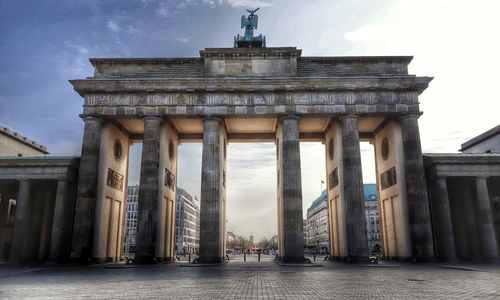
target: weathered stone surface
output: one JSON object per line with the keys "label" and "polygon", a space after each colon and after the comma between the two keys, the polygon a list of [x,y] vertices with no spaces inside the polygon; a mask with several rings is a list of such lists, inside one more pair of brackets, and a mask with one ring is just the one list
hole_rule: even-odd
{"label": "weathered stone surface", "polygon": [[431,181],[431,189],[432,213],[436,246],[436,257],[445,261],[453,261],[457,258],[456,253],[455,242],[453,230],[453,226],[451,216],[450,205],[446,178],[441,177]]}
{"label": "weathered stone surface", "polygon": [[21,180],[19,183],[19,189],[17,197],[16,210],[16,215],[14,223],[13,230],[9,260],[15,262],[22,262],[25,258],[28,251],[27,247],[29,230],[29,213],[31,208],[30,197],[30,180]]}
{"label": "weathered stone surface", "polygon": [[494,260],[498,259],[498,246],[493,222],[492,211],[486,177],[478,177],[476,180],[476,185],[477,201],[476,208],[478,225],[479,241],[481,246],[480,248],[483,258],[487,260]]}
{"label": "weathered stone surface", "polygon": [[409,214],[410,232],[412,242],[413,258],[419,260],[428,260],[434,258],[434,251],[428,193],[422,156],[420,138],[418,126],[418,115],[406,115],[400,119],[403,146],[408,209]]}
{"label": "weathered stone surface", "polygon": [[368,256],[366,226],[366,221],[364,205],[363,187],[359,135],[357,124],[357,116],[351,115],[347,115],[340,118],[342,131],[343,173],[343,183],[344,199],[346,211],[346,223],[347,243],[348,259],[353,261],[360,260],[366,260]]}
{"label": "weathered stone surface", "polygon": [[224,240],[225,212],[224,200],[225,195],[224,190],[222,172],[225,168],[224,146],[224,129],[221,125],[221,119],[212,117],[203,118],[203,137],[202,160],[201,192],[200,209],[200,239],[199,262],[221,262],[224,260],[225,246]]}
{"label": "weathered stone surface", "polygon": [[146,116],[144,119],[144,134],[142,150],[141,170],[140,181],[138,209],[137,244],[135,257],[137,261],[146,263],[155,261],[156,257],[157,223],[159,186],[158,182],[160,162],[160,141],[161,125],[162,119],[157,116]]}
{"label": "weathered stone surface", "polygon": [[98,167],[100,151],[101,129],[101,119],[94,117],[84,117],[85,126],[84,131],[77,192],[73,225],[74,227],[73,232],[71,257],[77,259],[87,260],[91,258],[92,245],[94,230],[97,187]]}
{"label": "weathered stone surface", "polygon": [[71,219],[71,212],[73,205],[73,200],[69,195],[69,189],[67,180],[60,180],[57,182],[56,199],[55,197],[54,215],[52,228],[49,260],[59,260],[65,257],[68,250],[68,242],[70,239]]}
{"label": "weathered stone surface", "polygon": [[304,246],[303,233],[303,220],[301,173],[300,152],[299,127],[299,118],[296,116],[285,116],[280,119],[280,128],[278,136],[278,150],[279,154],[278,161],[278,171],[281,177],[278,182],[279,200],[279,206],[278,217],[280,226],[278,234],[282,236],[279,248],[281,261],[286,262],[305,262],[303,251]]}

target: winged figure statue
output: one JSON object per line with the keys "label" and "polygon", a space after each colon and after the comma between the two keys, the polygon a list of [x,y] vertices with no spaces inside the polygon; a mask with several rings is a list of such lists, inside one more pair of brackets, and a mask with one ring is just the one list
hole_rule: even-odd
{"label": "winged figure statue", "polygon": [[235,38],[234,45],[236,47],[265,47],[265,39],[262,35],[254,36],[254,29],[257,29],[258,25],[258,17],[255,13],[261,8],[256,8],[258,9],[246,10],[249,14],[248,16],[243,15],[241,18],[241,28],[246,30],[243,36],[238,34]]}

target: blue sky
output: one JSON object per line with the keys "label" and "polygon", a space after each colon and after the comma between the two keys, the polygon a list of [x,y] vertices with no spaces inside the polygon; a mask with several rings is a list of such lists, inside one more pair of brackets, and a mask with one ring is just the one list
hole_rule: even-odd
{"label": "blue sky", "polygon": [[[81,111],[82,100],[67,81],[93,75],[88,57],[173,57],[198,56],[198,51],[206,47],[231,47],[234,34],[240,33],[239,20],[245,8],[260,7],[258,33],[266,34],[268,46],[298,46],[306,56],[353,55],[414,55],[410,73],[435,77],[429,88],[420,98],[424,114],[420,120],[423,149],[427,152],[454,152],[469,138],[499,124],[500,99],[497,92],[500,48],[498,30],[500,23],[497,13],[500,9],[499,1],[491,0],[466,1],[462,0],[359,0],[355,1],[341,0],[254,1],[248,0],[58,0],[0,0],[0,123],[47,146],[52,155],[79,155],[83,124],[78,115]],[[252,209],[259,218],[275,224],[274,149],[270,144],[234,144],[229,147],[229,168],[233,175],[229,179],[229,198],[238,199],[229,204],[229,228],[248,235],[252,230],[257,238],[275,233],[274,229],[249,219],[237,212]],[[304,202],[306,207],[317,197],[324,172],[322,146],[303,144],[302,149]],[[192,193],[199,194],[199,145],[182,145],[180,161],[186,171],[179,175],[179,183]],[[366,144],[363,149],[366,181],[374,181],[369,165],[372,154]],[[257,157],[268,157],[267,167],[256,167],[254,162]],[[133,147],[134,159],[130,166],[137,168],[139,147]],[[130,175],[132,183],[138,181],[137,172]],[[259,188],[249,189],[248,182]]]}

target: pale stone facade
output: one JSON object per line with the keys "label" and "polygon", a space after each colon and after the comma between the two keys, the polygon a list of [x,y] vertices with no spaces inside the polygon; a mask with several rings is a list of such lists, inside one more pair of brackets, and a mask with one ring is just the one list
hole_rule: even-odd
{"label": "pale stone facade", "polygon": [[34,141],[13,131],[6,127],[0,127],[0,157],[5,156],[13,156],[17,157],[28,156],[43,156],[49,154],[46,147],[43,145],[41,145]]}

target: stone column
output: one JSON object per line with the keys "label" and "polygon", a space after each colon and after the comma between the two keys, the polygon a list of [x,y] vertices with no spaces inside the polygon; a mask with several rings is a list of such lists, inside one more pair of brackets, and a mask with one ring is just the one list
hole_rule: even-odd
{"label": "stone column", "polygon": [[295,116],[285,116],[280,118],[281,130],[281,155],[280,159],[281,187],[281,213],[282,218],[281,223],[282,224],[283,244],[279,246],[283,248],[281,260],[284,262],[304,262],[303,218],[300,152],[299,125],[299,117]]}
{"label": "stone column", "polygon": [[221,119],[213,117],[203,118],[203,138],[202,161],[201,186],[200,215],[200,239],[199,262],[220,262],[224,259],[221,256],[223,244],[221,237],[221,232],[224,227],[221,223],[222,208],[221,185],[222,187],[221,169],[223,168],[221,160],[221,152],[220,133]]}
{"label": "stone column", "polygon": [[363,187],[362,172],[359,137],[357,122],[358,117],[354,115],[347,115],[339,118],[341,123],[342,139],[342,147],[343,158],[342,162],[343,168],[343,189],[344,201],[346,209],[346,218],[348,259],[351,261],[366,260],[368,257],[367,230],[365,212]]}
{"label": "stone column", "polygon": [[7,191],[7,187],[0,186],[0,261],[6,259],[4,251],[5,244],[4,246],[5,241],[6,231],[6,227],[8,219],[8,211],[10,200],[11,198],[15,198],[8,192]]}
{"label": "stone column", "polygon": [[160,140],[162,119],[158,116],[146,116],[144,119],[144,133],[142,149],[142,155],[139,192],[138,209],[138,223],[137,228],[136,251],[136,262],[148,263],[157,262],[158,260],[155,254],[157,237],[158,198],[159,192]]}
{"label": "stone column", "polygon": [[68,183],[65,178],[57,181],[57,185],[54,212],[50,247],[49,260],[54,261],[60,261],[66,258],[69,235],[69,229],[71,218],[71,211],[72,207],[70,199],[68,199]]}
{"label": "stone column", "polygon": [[450,207],[447,185],[445,177],[438,177],[430,181],[431,189],[432,213],[434,228],[437,256],[439,258],[446,261],[453,261],[457,259],[454,235]]}
{"label": "stone column", "polygon": [[91,258],[92,244],[94,231],[95,213],[97,189],[98,167],[99,161],[101,134],[101,127],[102,119],[95,117],[87,116],[83,118],[85,124],[84,129],[81,158],[80,163],[77,192],[74,215],[72,243],[71,257],[85,262],[89,262]]}
{"label": "stone column", "polygon": [[412,244],[413,260],[430,260],[434,259],[434,252],[429,201],[425,176],[418,124],[418,115],[406,115],[399,118],[400,122],[403,142],[404,162],[407,196],[410,229],[410,233]]}
{"label": "stone column", "polygon": [[16,208],[15,219],[13,227],[11,247],[9,261],[18,262],[22,261],[25,257],[26,249],[27,237],[29,233],[29,217],[31,204],[30,201],[30,180],[21,180],[19,183],[19,188],[17,197],[16,202]]}
{"label": "stone column", "polygon": [[47,189],[44,193],[43,201],[42,217],[40,227],[40,240],[38,254],[37,260],[44,261],[48,259],[50,254],[51,235],[52,229],[54,222],[54,208],[56,195],[55,194],[56,191],[54,183],[48,184]]}
{"label": "stone column", "polygon": [[483,259],[488,260],[494,260],[498,259],[498,249],[495,231],[493,222],[492,209],[488,191],[487,180],[485,177],[477,177],[475,181],[476,186],[477,200],[477,224],[479,234],[480,248]]}

